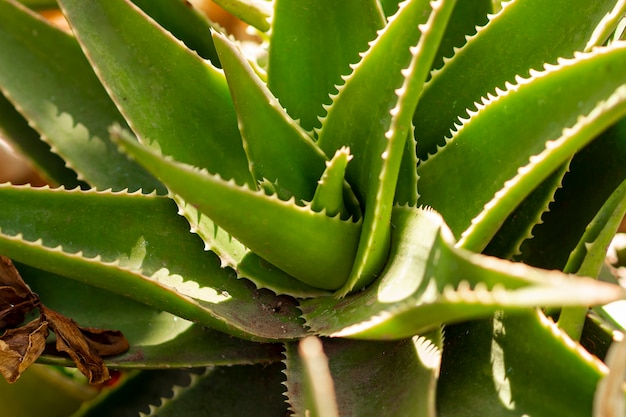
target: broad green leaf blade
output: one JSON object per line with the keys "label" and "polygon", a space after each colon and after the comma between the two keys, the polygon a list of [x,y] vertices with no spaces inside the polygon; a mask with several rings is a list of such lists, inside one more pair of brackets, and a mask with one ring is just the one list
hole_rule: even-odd
{"label": "broad green leaf blade", "polygon": [[341,82],[340,76],[350,72],[349,64],[359,61],[358,53],[367,49],[367,43],[376,37],[376,31],[384,26],[384,20],[376,0],[303,0],[294,2],[289,0],[275,0],[268,60],[268,84],[270,89],[294,119],[298,119],[303,127],[308,130],[318,127],[320,123],[318,119],[324,112],[322,105],[330,103],[329,94],[335,93],[337,84]]}
{"label": "broad green leaf blade", "polygon": [[626,114],[626,88],[622,86],[610,97],[606,101],[601,103],[587,115],[581,116],[574,126],[564,129],[562,136],[556,141],[546,143],[546,150],[537,155],[531,157],[529,164],[519,169],[517,175],[512,179],[506,182],[504,188],[496,193],[493,199],[485,205],[484,209],[472,222],[471,226],[463,233],[459,246],[474,250],[482,250],[485,245],[502,223],[504,218],[511,212],[511,208],[517,205],[538,182],[549,176],[554,167],[569,162],[575,152],[582,148],[599,135],[604,130]]}
{"label": "broad green leaf blade", "polygon": [[[336,392],[339,415],[364,417],[385,415],[400,416],[435,417],[435,393],[441,355],[440,348],[425,338],[417,336],[411,339],[391,342],[371,342],[336,339],[322,339],[324,354],[328,356],[330,369]],[[286,350],[287,398],[296,416],[308,416],[308,412],[304,396],[307,388],[303,359],[298,353],[297,343],[287,343]]]}
{"label": "broad green leaf blade", "polygon": [[282,381],[284,377],[281,364],[276,364],[268,366],[244,366],[209,368],[204,374],[199,376],[187,387],[173,390],[173,397],[164,399],[161,405],[151,407],[150,416],[159,417],[177,417],[182,413],[192,416],[204,415],[207,409],[219,416],[248,416],[271,417],[288,415],[287,406],[284,401]]}
{"label": "broad green leaf blade", "polygon": [[364,208],[363,230],[354,266],[349,279],[338,295],[344,295],[351,290],[363,288],[375,278],[385,262],[389,248],[389,221],[404,148],[411,126],[411,118],[448,18],[454,5],[454,0],[432,2],[421,0],[413,0],[401,4],[400,9],[383,30],[348,77],[330,106],[319,135],[318,145],[329,155],[343,146],[348,146],[355,157],[347,169],[347,179]]}
{"label": "broad green leaf blade", "polygon": [[[313,287],[298,280],[270,263],[253,252],[248,252],[236,266],[236,270],[239,276],[250,280],[259,288],[266,288],[279,295],[287,295],[298,298],[307,298],[330,294],[329,291]],[[271,308],[281,309],[281,305],[277,305]]]}
{"label": "broad green leaf blade", "polygon": [[[1,186],[0,199],[4,202],[0,208],[0,252],[19,262],[128,297],[159,310],[167,311],[178,316],[245,339],[260,340],[290,339],[304,335],[293,300],[287,297],[278,297],[268,291],[257,291],[249,281],[235,279],[235,272],[227,268],[222,269],[216,255],[203,251],[203,243],[195,236],[189,233],[187,223],[176,214],[176,207],[168,198],[152,196],[41,189]],[[278,311],[273,310],[278,303],[282,306]]]}
{"label": "broad green leaf blade", "polygon": [[[431,206],[441,212],[456,236],[464,235],[458,245],[477,251],[481,251],[505,219],[522,200],[558,166],[566,162],[575,153],[623,115],[625,110],[623,88],[618,88],[626,79],[625,75],[612,69],[626,64],[626,45],[601,48],[590,54],[581,54],[571,60],[564,60],[540,73],[534,71],[529,79],[517,78],[517,85],[507,84],[507,90],[485,99],[479,110],[462,124],[445,147],[418,167],[420,203]],[[460,197],[470,192],[471,198]]]}
{"label": "broad green leaf blade", "polygon": [[[622,119],[604,132],[596,139],[577,154],[571,162],[569,171],[563,180],[563,187],[555,193],[555,200],[550,206],[550,211],[544,214],[542,221],[532,231],[533,236],[521,245],[521,254],[515,258],[528,264],[548,269],[563,269],[571,253],[580,240],[586,228],[613,192],[626,177],[626,119]],[[570,208],[576,206],[576,211]]]}
{"label": "broad green leaf blade", "polygon": [[[570,256],[563,271],[580,275],[597,277],[605,262],[606,250],[619,227],[626,213],[626,181],[624,181],[608,199],[588,226],[582,238]],[[561,312],[557,324],[562,329],[574,340],[580,340],[588,308],[585,306],[564,308]]]}
{"label": "broad green leaf blade", "polygon": [[65,162],[57,155],[51,153],[49,145],[42,141],[39,133],[32,129],[22,115],[17,112],[12,105],[4,96],[0,94],[0,138],[10,142],[33,166],[42,177],[51,185],[63,185],[68,188],[74,188],[80,186],[87,188],[89,187],[77,179],[76,173],[65,166]]}
{"label": "broad green leaf blade", "polygon": [[218,416],[246,416],[275,417],[288,415],[282,392],[284,388],[281,383],[283,376],[280,364],[266,366],[241,366],[208,368],[203,370],[170,370],[144,371],[123,379],[119,385],[110,390],[105,391],[91,403],[87,403],[74,417],[108,417],[112,415],[119,416],[149,416],[174,417],[183,415],[188,416],[204,416],[208,411]]}
{"label": "broad green leaf blade", "polygon": [[594,392],[597,382],[607,371],[606,366],[568,338],[548,319],[540,311],[524,315],[512,316],[500,314],[491,319],[446,327],[444,334],[444,344],[441,374],[438,386],[438,409],[441,417],[459,417],[474,413],[478,415],[496,415],[505,417],[534,416],[559,416],[590,417]]}
{"label": "broad green leaf blade", "polygon": [[530,69],[541,69],[545,63],[555,63],[559,57],[572,57],[575,51],[582,51],[602,18],[613,9],[616,0],[601,0],[590,2],[586,0],[555,0],[548,3],[542,0],[519,0],[506,3],[500,12],[484,27],[479,29],[477,35],[471,38],[463,48],[455,53],[453,59],[447,60],[441,71],[434,73],[431,80],[425,87],[414,118],[418,143],[418,157],[423,160],[437,151],[437,147],[443,145],[458,117],[465,117],[467,109],[475,109],[475,102],[498,88],[504,88],[506,82],[513,82],[516,76],[528,77]]}
{"label": "broad green leaf blade", "polygon": [[122,132],[114,132],[116,139],[130,155],[164,181],[170,190],[180,196],[210,218],[258,255],[295,278],[313,287],[332,290],[337,289],[344,284],[352,265],[360,231],[360,222],[355,223],[350,220],[341,220],[339,216],[329,217],[324,213],[316,213],[306,206],[298,206],[292,201],[283,201],[275,196],[268,196],[262,191],[257,191],[199,170],[193,167],[163,157],[144,147]]}
{"label": "broad green leaf blade", "polygon": [[60,0],[59,4],[70,22],[82,47],[106,89],[140,140],[157,143],[163,153],[186,163],[207,169],[228,179],[234,179],[240,183],[252,183],[232,103],[223,73],[188,49],[144,14],[127,0]]}
{"label": "broad green leaf blade", "polygon": [[270,29],[270,20],[273,14],[272,7],[272,2],[269,0],[214,0],[214,2],[239,19],[261,31],[265,32]]}
{"label": "broad green leaf blade", "polygon": [[260,79],[234,43],[221,34],[215,34],[214,38],[236,109],[241,133],[250,168],[257,181],[267,180],[280,188],[284,189],[298,201],[311,201],[318,181],[324,171],[326,156],[315,144],[312,139],[297,123],[293,121]]}
{"label": "broad green leaf blade", "polygon": [[367,339],[398,339],[431,330],[441,325],[488,316],[499,310],[519,311],[537,306],[585,305],[603,304],[623,297],[625,292],[621,287],[587,278],[569,276],[556,271],[545,271],[479,254],[473,254],[457,248],[449,230],[435,212],[403,207],[397,207],[392,220],[394,233],[389,262],[378,280],[365,290],[338,301],[328,297],[302,301],[300,308],[309,328],[321,335]]}
{"label": "broad green leaf blade", "polygon": [[[118,356],[104,358],[107,365],[115,369],[190,367],[263,363],[281,361],[280,345],[249,342],[203,327],[163,311],[159,311],[120,295],[24,265],[17,265],[22,276],[46,306],[71,318],[84,327],[121,330],[130,343],[130,350]],[[73,366],[73,362],[68,358],[59,356],[45,355],[38,361],[63,366]],[[184,351],[179,348],[185,346]]]}
{"label": "broad green leaf blade", "polygon": [[66,160],[68,166],[78,172],[80,179],[99,189],[126,189],[164,192],[162,185],[138,166],[130,161],[109,141],[108,128],[112,123],[125,124],[123,119],[100,84],[76,42],[70,35],[52,27],[43,20],[12,1],[1,1],[0,7],[0,89],[56,153]]}
{"label": "broad green leaf blade", "polygon": [[181,1],[132,0],[133,3],[139,7],[165,29],[172,33],[177,38],[184,42],[187,47],[195,52],[204,59],[210,60],[213,65],[219,66],[219,60],[210,33],[210,29],[213,25],[206,16],[188,3]]}

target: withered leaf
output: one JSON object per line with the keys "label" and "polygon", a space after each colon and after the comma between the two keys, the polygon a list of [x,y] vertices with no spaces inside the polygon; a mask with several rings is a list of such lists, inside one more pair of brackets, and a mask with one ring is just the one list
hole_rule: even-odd
{"label": "withered leaf", "polygon": [[120,331],[80,327],[71,319],[44,306],[23,280],[10,259],[0,255],[0,330],[18,325],[24,321],[27,314],[35,308],[39,309],[40,317],[21,327],[7,330],[0,338],[0,372],[8,382],[14,382],[44,351],[49,330],[56,334],[56,351],[67,353],[75,363],[77,367],[89,380],[93,384],[100,384],[110,378],[108,370],[100,356],[117,355],[129,349],[129,343]]}
{"label": "withered leaf", "polygon": [[0,255],[0,328],[4,328],[16,325],[23,322],[27,313],[34,309],[38,302],[38,298],[30,289],[24,281],[10,259]]}
{"label": "withered leaf", "polygon": [[7,330],[0,338],[0,372],[5,379],[11,383],[15,382],[20,376],[43,352],[48,334],[48,327],[47,322],[43,321],[40,317],[19,328]]}
{"label": "withered leaf", "polygon": [[75,363],[77,367],[88,379],[91,384],[98,384],[104,382],[110,378],[108,370],[102,359],[94,348],[93,349],[88,340],[73,320],[58,313],[42,305],[42,314],[48,322],[51,329],[56,335],[56,349],[60,352],[64,352],[68,354]]}

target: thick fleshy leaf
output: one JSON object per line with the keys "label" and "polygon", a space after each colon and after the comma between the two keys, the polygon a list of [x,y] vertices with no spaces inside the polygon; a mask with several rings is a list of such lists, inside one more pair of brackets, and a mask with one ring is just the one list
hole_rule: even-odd
{"label": "thick fleshy leaf", "polygon": [[179,160],[242,183],[250,183],[251,179],[237,126],[234,110],[223,73],[188,49],[179,41],[145,16],[139,9],[127,0],[60,0],[60,5],[87,56],[108,92],[140,140],[157,143],[163,153]]}
{"label": "thick fleshy leaf", "polygon": [[471,38],[463,48],[455,52],[454,57],[446,62],[441,71],[434,73],[432,79],[425,87],[416,111],[414,120],[417,131],[419,159],[425,159],[443,144],[458,117],[465,117],[466,110],[475,108],[475,102],[498,88],[504,88],[506,82],[513,82],[516,76],[528,77],[530,69],[541,69],[545,63],[555,64],[559,57],[571,58],[575,52],[583,50],[599,22],[612,10],[615,4],[615,0],[600,0],[592,2],[585,0],[555,0],[547,3],[541,0],[508,1],[498,14],[490,17],[490,22],[484,27],[479,29],[477,35]]}
{"label": "thick fleshy leaf", "polygon": [[140,167],[130,161],[109,141],[108,128],[113,123],[126,124],[102,87],[75,40],[69,35],[51,26],[43,20],[12,1],[1,1],[0,6],[0,55],[11,59],[0,59],[0,88],[6,96],[52,148],[53,152],[61,155],[69,166],[79,173],[79,178],[100,189],[143,189],[148,192],[156,189],[163,192],[163,187]]}
{"label": "thick fleshy leaf", "polygon": [[[304,335],[293,300],[286,297],[278,297],[268,291],[256,291],[248,281],[233,279],[236,275],[231,269],[222,269],[216,255],[203,251],[203,244],[196,236],[189,234],[186,222],[176,214],[175,205],[169,199],[151,196],[40,189],[21,188],[0,186],[0,199],[4,202],[0,208],[0,252],[17,261],[129,297],[148,305],[241,337],[255,340],[288,339]],[[278,310],[272,309],[278,302],[282,307]],[[94,219],[106,219],[106,222],[94,222]],[[247,319],[251,314],[255,317],[254,321]]]}
{"label": "thick fleshy leaf", "polygon": [[[369,342],[334,339],[323,339],[323,354],[328,357],[330,372],[333,379],[339,415],[364,417],[385,415],[398,416],[435,417],[435,390],[441,355],[440,348],[428,339],[417,336],[411,339],[391,342]],[[307,358],[299,355],[297,343],[287,343],[286,351],[287,398],[296,416],[327,416],[328,414],[315,414],[312,407],[306,407],[306,392],[312,382],[306,376]]]}
{"label": "thick fleshy leaf", "polygon": [[329,94],[337,92],[335,85],[342,83],[340,76],[350,72],[349,64],[359,61],[358,53],[367,50],[367,43],[376,37],[376,31],[384,27],[384,19],[376,0],[301,0],[296,2],[288,0],[274,0],[275,14],[272,23],[268,61],[268,86],[293,118],[299,120],[305,129],[310,130],[320,125],[318,117],[323,115],[324,111],[322,104],[330,104]]}
{"label": "thick fleshy leaf", "polygon": [[236,110],[240,129],[251,172],[257,181],[267,180],[278,188],[283,189],[298,201],[311,201],[318,181],[324,171],[326,156],[315,144],[312,139],[296,122],[292,120],[258,76],[234,43],[221,34],[215,34],[214,38],[226,76]]}
{"label": "thick fleshy leaf", "polygon": [[[506,218],[519,203],[558,166],[568,161],[573,155],[626,113],[626,89],[618,88],[626,79],[623,74],[612,69],[626,64],[626,45],[608,48],[601,48],[590,54],[579,55],[576,60],[562,60],[558,66],[551,66],[541,73],[533,72],[530,79],[517,78],[517,85],[507,84],[507,91],[499,91],[497,96],[489,96],[475,113],[460,126],[446,146],[418,167],[420,203],[432,206],[441,213],[456,236],[464,235],[458,245],[480,252]],[[470,192],[471,198],[460,197]]]}
{"label": "thick fleshy leaf", "polygon": [[546,271],[478,254],[473,254],[457,248],[449,230],[436,212],[400,207],[395,209],[392,221],[394,233],[389,263],[377,281],[365,290],[340,300],[324,297],[301,301],[301,308],[308,327],[322,335],[369,339],[398,339],[431,330],[441,325],[490,315],[499,310],[518,311],[536,306],[589,305],[602,304],[624,297],[624,291],[621,287],[587,278],[569,276],[556,271]]}
{"label": "thick fleshy leaf", "polygon": [[340,288],[345,282],[351,267],[360,231],[360,222],[344,221],[337,216],[329,217],[324,213],[316,213],[306,206],[298,206],[292,201],[283,201],[275,196],[268,196],[262,191],[255,191],[181,163],[163,157],[141,145],[121,132],[114,132],[116,138],[128,153],[165,182],[170,190],[192,204],[253,251],[277,267],[310,286],[332,290]]}
{"label": "thick fleshy leaf", "polygon": [[209,410],[220,416],[245,416],[274,417],[288,415],[282,394],[284,388],[281,383],[283,375],[280,364],[266,366],[239,366],[189,370],[172,370],[144,371],[124,378],[119,385],[83,407],[74,417],[100,417],[110,415],[131,415],[173,417],[182,415],[195,416],[203,415]]}
{"label": "thick fleshy leaf", "polygon": [[[425,0],[411,0],[401,4],[399,10],[356,64],[329,108],[320,131],[318,144],[329,156],[344,146],[348,146],[354,158],[348,166],[346,177],[364,208],[363,232],[360,239],[357,255],[349,280],[338,294],[343,295],[354,289],[360,289],[372,282],[384,264],[389,248],[389,221],[404,148],[411,128],[410,120],[416,105],[449,16],[454,5],[454,0],[430,2]],[[384,69],[379,62],[386,62]],[[367,107],[361,103],[371,103]]]}
{"label": "thick fleshy leaf", "polygon": [[571,253],[580,240],[586,228],[613,192],[626,177],[626,119],[622,119],[604,132],[595,140],[575,155],[570,165],[569,172],[564,176],[562,188],[556,192],[549,211],[543,215],[542,220],[532,231],[532,237],[521,245],[521,253],[515,259],[534,266],[549,269],[563,269]]}
{"label": "thick fleshy leaf", "polygon": [[540,311],[524,315],[514,316],[499,314],[491,319],[446,327],[440,381],[438,386],[437,401],[439,415],[447,417],[466,416],[470,413],[510,417],[523,415],[590,416],[596,384],[607,371],[606,366],[566,336],[548,319]]}
{"label": "thick fleshy leaf", "polygon": [[[199,367],[203,366],[266,363],[281,361],[281,345],[248,342],[188,321],[163,311],[152,308],[128,298],[99,288],[20,264],[18,268],[31,287],[48,306],[85,326],[120,330],[129,341],[130,349],[121,355],[103,358],[106,365],[110,368],[121,369],[147,369],[178,367]],[[61,366],[72,366],[71,361],[65,357],[46,354],[38,361]]]}

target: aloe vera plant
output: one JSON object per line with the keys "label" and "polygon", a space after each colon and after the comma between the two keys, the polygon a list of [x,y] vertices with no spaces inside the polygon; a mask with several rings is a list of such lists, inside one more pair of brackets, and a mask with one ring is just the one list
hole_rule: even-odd
{"label": "aloe vera plant", "polygon": [[[332,416],[600,415],[623,406],[621,344],[604,360],[620,323],[604,306],[625,297],[621,286],[602,276],[605,251],[626,210],[626,43],[621,42],[625,1],[519,0],[507,1],[395,0],[221,0],[216,2],[256,30],[260,43],[242,45],[182,0],[57,0],[73,33],[53,27],[31,10],[51,5],[45,0],[0,0],[0,132],[29,158],[50,187],[0,185],[0,253],[13,260],[21,276],[41,302],[84,326],[121,330],[131,346],[126,352],[103,359],[108,368],[122,371],[120,380],[98,393],[65,368],[71,360],[47,352],[14,385],[0,384],[0,397],[14,415],[78,415],[181,415]],[[9,343],[26,328],[19,323],[0,336],[0,360],[16,354]],[[14,305],[0,298],[0,317],[16,314]],[[35,404],[24,401],[35,390],[51,397]]]}

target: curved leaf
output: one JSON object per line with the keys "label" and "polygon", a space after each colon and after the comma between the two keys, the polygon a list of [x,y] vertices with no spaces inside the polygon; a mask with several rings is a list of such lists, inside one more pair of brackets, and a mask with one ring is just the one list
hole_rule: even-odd
{"label": "curved leaf", "polygon": [[[339,415],[364,417],[385,415],[400,416],[435,417],[435,389],[441,355],[440,347],[425,338],[417,336],[411,339],[391,342],[369,342],[334,339],[323,339],[323,353],[328,357],[330,372],[334,381]],[[310,388],[310,381],[306,377],[305,368],[308,358],[298,355],[297,343],[287,343],[286,351],[287,396],[294,412],[299,416],[316,415],[322,417],[328,414],[313,414],[313,408],[306,404],[306,390]]]}
{"label": "curved leaf", "polygon": [[257,254],[302,282],[316,288],[334,290],[343,285],[350,270],[360,232],[360,222],[344,221],[337,216],[329,217],[324,213],[316,213],[306,206],[298,206],[293,202],[282,201],[277,196],[268,196],[262,191],[255,191],[181,163],[164,158],[118,131],[113,134],[127,152],[165,182],[170,190],[178,194],[189,203],[193,205]]}
{"label": "curved leaf", "polygon": [[[389,248],[389,221],[404,148],[411,126],[410,119],[416,105],[446,23],[454,5],[454,0],[430,2],[423,0],[412,0],[401,4],[399,11],[362,56],[362,60],[353,66],[354,72],[345,78],[345,82],[334,99],[322,124],[318,144],[329,156],[344,146],[348,146],[354,158],[348,166],[346,176],[364,210],[363,229],[355,262],[349,280],[338,294],[343,295],[354,289],[360,289],[373,281],[385,262]],[[381,67],[380,62],[386,62],[386,67]]]}
{"label": "curved leaf", "polygon": [[389,262],[380,279],[365,290],[340,300],[324,297],[302,301],[300,306],[308,328],[322,335],[367,339],[398,339],[431,330],[441,325],[488,316],[499,310],[519,311],[536,306],[589,305],[606,303],[624,296],[624,291],[621,287],[587,278],[571,277],[556,271],[546,271],[457,249],[449,231],[438,214],[433,212],[404,207],[394,209],[393,226],[393,243]]}
{"label": "curved leaf", "polygon": [[[530,79],[517,79],[518,85],[507,85],[507,91],[499,91],[496,97],[490,96],[470,118],[463,123],[445,147],[418,167],[420,203],[429,205],[441,212],[455,235],[459,236],[465,231],[464,239],[458,244],[476,251],[481,251],[506,217],[522,199],[557,167],[567,161],[572,155],[624,114],[623,89],[616,90],[626,79],[622,73],[613,69],[626,64],[626,45],[600,49],[590,54],[581,54],[576,59],[562,61],[558,66],[551,66],[541,73],[533,72]],[[471,192],[471,198],[461,197]],[[580,114],[587,117],[578,120]]]}
{"label": "curved leaf", "polygon": [[163,187],[140,167],[130,161],[110,142],[107,131],[112,123],[126,124],[102,87],[74,39],[69,35],[53,27],[11,0],[0,2],[0,55],[12,58],[0,60],[0,88],[7,97],[51,146],[52,151],[62,156],[68,165],[79,173],[79,178],[100,189],[112,188],[116,190],[129,189],[133,191],[138,189],[164,191]]}
{"label": "curved leaf", "polygon": [[384,26],[383,17],[376,0],[301,0],[296,2],[288,0],[274,0],[275,15],[272,21],[268,62],[268,86],[293,118],[299,120],[303,127],[308,130],[319,127],[320,122],[318,118],[324,111],[322,105],[330,102],[329,94],[334,93],[336,89],[335,85],[341,82],[340,76],[350,72],[350,65],[360,60],[358,53],[367,49],[367,43],[376,37],[376,31]]}
{"label": "curved leaf", "polygon": [[559,415],[590,417],[595,388],[598,381],[607,371],[606,366],[568,338],[548,319],[540,311],[521,315],[498,314],[491,319],[477,322],[470,322],[446,328],[437,404],[440,415],[445,417],[466,416],[470,413],[508,417],[518,417],[522,415]]}
{"label": "curved leaf", "polygon": [[[268,291],[257,291],[248,281],[235,279],[236,273],[228,268],[222,269],[216,255],[203,251],[203,244],[197,237],[189,233],[187,223],[176,214],[175,205],[167,198],[150,196],[57,190],[21,188],[1,186],[0,194],[3,203],[0,207],[0,252],[17,261],[126,296],[153,307],[245,339],[261,340],[290,339],[304,334],[293,299],[278,297]],[[282,305],[279,310],[273,311],[277,304]]]}
{"label": "curved leaf", "polygon": [[461,49],[456,51],[453,58],[445,61],[444,67],[435,73],[425,87],[414,117],[419,158],[424,160],[437,151],[437,147],[443,145],[458,117],[465,117],[466,109],[473,109],[482,97],[494,92],[495,88],[504,88],[506,82],[513,82],[516,76],[528,77],[530,69],[541,69],[545,63],[554,64],[560,57],[571,58],[575,51],[583,51],[598,23],[613,9],[616,0],[600,0],[592,2],[585,0],[554,0],[547,3],[541,0],[517,0],[506,2],[497,16],[491,16],[488,24],[479,30]]}
{"label": "curved leaf", "polygon": [[223,73],[202,59],[149,19],[135,6],[127,0],[59,0],[60,5],[87,56],[108,92],[140,140],[157,143],[163,153],[186,163],[204,168],[240,183],[252,183],[238,129],[234,110]]}

